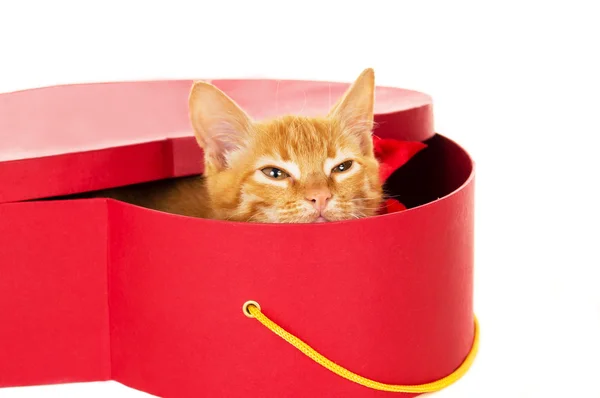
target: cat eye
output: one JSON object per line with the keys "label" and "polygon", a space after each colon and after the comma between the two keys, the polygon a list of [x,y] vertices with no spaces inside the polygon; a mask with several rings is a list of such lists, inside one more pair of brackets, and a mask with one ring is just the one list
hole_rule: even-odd
{"label": "cat eye", "polygon": [[273,167],[266,167],[260,170],[264,174],[268,177],[275,180],[281,180],[290,177],[288,173],[281,169]]}
{"label": "cat eye", "polygon": [[353,161],[352,160],[348,160],[336,166],[332,169],[332,173],[342,173],[348,170],[352,167],[353,163]]}

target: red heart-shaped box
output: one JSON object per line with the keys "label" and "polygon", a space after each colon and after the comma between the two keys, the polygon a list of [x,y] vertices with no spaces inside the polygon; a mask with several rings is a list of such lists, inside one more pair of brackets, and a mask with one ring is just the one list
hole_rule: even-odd
{"label": "red heart-shaped box", "polygon": [[[385,383],[419,385],[450,375],[466,358],[474,342],[473,289],[473,164],[467,153],[451,140],[434,133],[431,99],[422,93],[379,86],[376,93],[376,133],[379,137],[425,142],[427,146],[387,179],[386,191],[406,205],[408,210],[359,220],[317,224],[266,225],[197,219],[162,213],[107,199],[43,200],[52,197],[202,172],[202,154],[191,134],[186,104],[192,81],[155,81],[55,86],[0,95],[0,387],[88,381],[112,380],[163,397],[383,397],[391,394],[352,383],[323,368],[241,311],[247,300],[259,302],[265,314],[330,359],[357,374]],[[286,113],[323,114],[349,85],[339,83],[261,80],[213,80],[256,119]]]}

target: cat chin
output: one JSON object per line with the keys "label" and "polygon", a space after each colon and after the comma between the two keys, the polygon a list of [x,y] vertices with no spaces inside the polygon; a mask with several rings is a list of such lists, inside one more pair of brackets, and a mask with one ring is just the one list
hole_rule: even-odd
{"label": "cat chin", "polygon": [[330,221],[325,218],[321,216],[317,218],[314,222],[315,223],[323,223],[328,222]]}

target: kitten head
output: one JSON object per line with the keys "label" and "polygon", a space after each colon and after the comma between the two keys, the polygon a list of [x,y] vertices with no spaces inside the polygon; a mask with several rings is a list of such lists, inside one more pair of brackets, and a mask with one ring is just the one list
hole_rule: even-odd
{"label": "kitten head", "polygon": [[382,189],[378,173],[379,166],[373,152],[372,138],[374,94],[374,73],[372,69],[366,69],[333,107],[327,116],[316,118],[288,116],[261,122],[254,121],[232,100],[216,87],[204,82],[195,82],[190,95],[190,117],[198,143],[204,149],[206,183],[215,218],[236,221],[276,223],[303,223],[345,220],[375,215],[382,200]]}

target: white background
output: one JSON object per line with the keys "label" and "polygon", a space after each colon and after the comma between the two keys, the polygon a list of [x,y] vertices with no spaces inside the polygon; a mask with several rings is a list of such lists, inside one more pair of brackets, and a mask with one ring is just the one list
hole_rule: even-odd
{"label": "white background", "polygon": [[[471,371],[458,383],[434,396],[442,398],[462,397],[600,397],[600,337],[599,174],[600,13],[594,9],[594,1],[410,1],[278,1],[226,1],[162,2],[157,6],[148,1],[48,1],[0,0],[0,92],[52,84],[95,81],[173,78],[263,77],[352,81],[364,67],[375,67],[378,83],[425,91],[434,97],[437,131],[461,143],[477,161],[476,309],[482,326],[481,352]],[[0,390],[0,398],[62,397],[129,397],[144,396],[115,383]]]}

